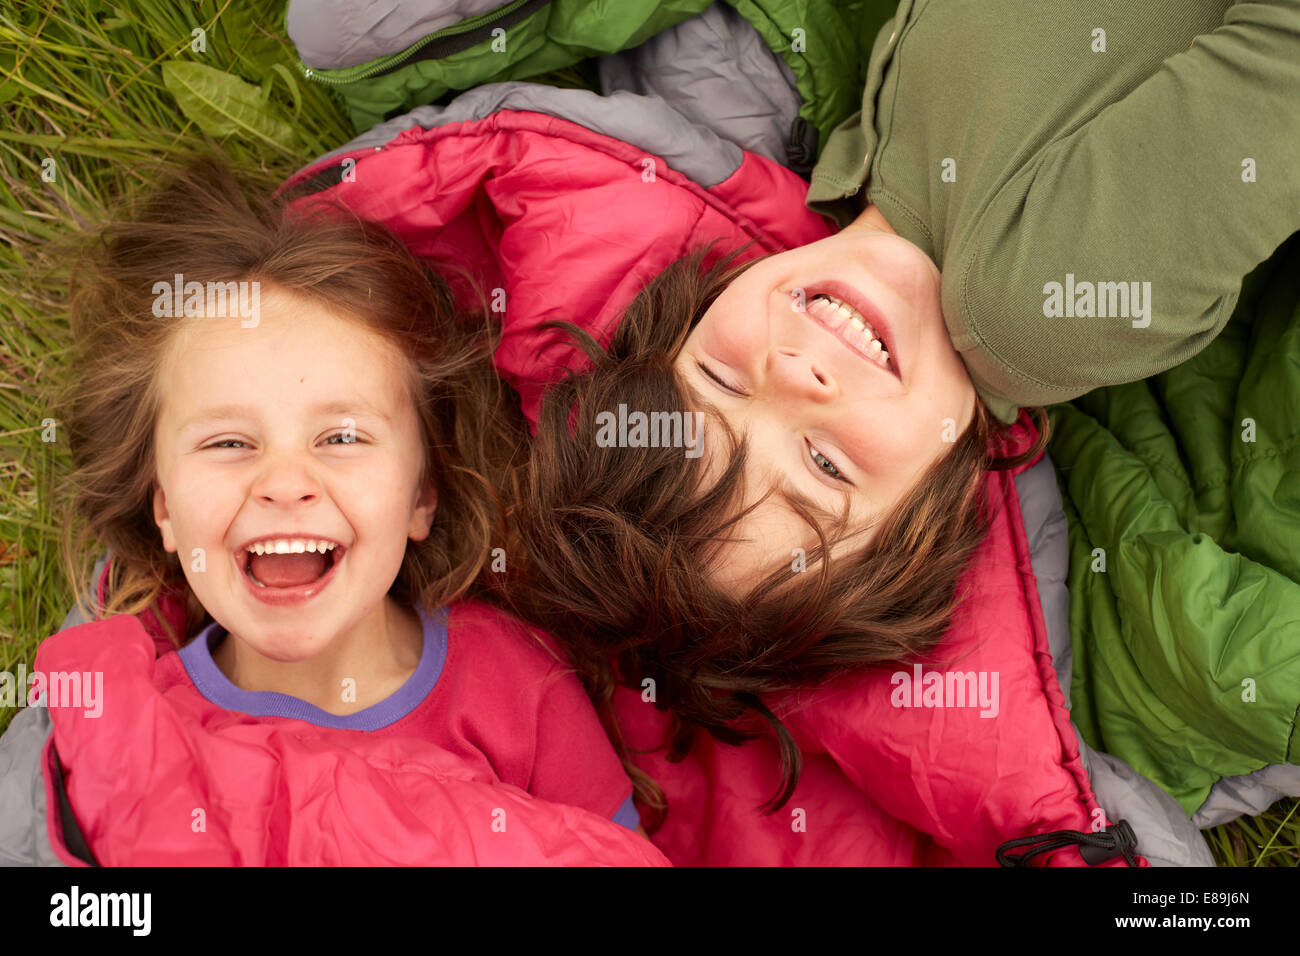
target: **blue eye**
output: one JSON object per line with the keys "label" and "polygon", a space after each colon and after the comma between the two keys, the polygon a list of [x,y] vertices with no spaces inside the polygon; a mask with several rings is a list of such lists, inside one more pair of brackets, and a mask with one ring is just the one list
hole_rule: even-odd
{"label": "blue eye", "polygon": [[843,482],[848,483],[847,479],[842,476],[837,466],[813,447],[809,444],[809,448],[812,459],[819,469],[834,479]]}
{"label": "blue eye", "polygon": [[226,439],[204,447],[207,448],[221,448],[232,444],[239,445],[243,445],[242,441],[231,439]]}

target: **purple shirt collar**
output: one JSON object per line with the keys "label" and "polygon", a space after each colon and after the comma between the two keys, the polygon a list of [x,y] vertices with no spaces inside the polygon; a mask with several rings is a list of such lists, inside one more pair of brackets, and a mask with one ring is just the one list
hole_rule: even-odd
{"label": "purple shirt collar", "polygon": [[254,716],[276,716],[301,720],[325,727],[366,731],[379,730],[406,716],[427,697],[436,684],[445,661],[448,645],[447,608],[430,615],[421,603],[416,608],[423,625],[423,647],[419,664],[409,679],[391,696],[360,711],[347,715],[335,715],[291,695],[270,691],[248,691],[235,686],[218,667],[212,657],[212,651],[228,632],[215,620],[179,651],[181,661],[199,693],[210,702],[225,709]]}

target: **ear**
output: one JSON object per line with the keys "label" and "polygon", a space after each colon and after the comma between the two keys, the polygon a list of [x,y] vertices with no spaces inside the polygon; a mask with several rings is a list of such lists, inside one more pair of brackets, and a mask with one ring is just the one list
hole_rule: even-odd
{"label": "ear", "polygon": [[171,523],[166,506],[165,493],[156,477],[153,482],[154,489],[152,499],[154,519],[162,534],[164,549],[168,552],[177,552],[177,547]]}
{"label": "ear", "polygon": [[436,511],[437,497],[437,492],[432,481],[426,479],[418,491],[408,530],[408,538],[413,541],[421,541],[428,537],[434,515]]}

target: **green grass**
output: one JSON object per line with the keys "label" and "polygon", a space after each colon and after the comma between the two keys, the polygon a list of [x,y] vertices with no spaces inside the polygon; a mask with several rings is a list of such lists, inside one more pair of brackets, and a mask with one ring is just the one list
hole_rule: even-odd
{"label": "green grass", "polygon": [[[70,466],[65,444],[41,440],[45,420],[54,417],[48,406],[48,388],[61,374],[68,341],[64,271],[50,244],[82,223],[105,220],[119,197],[148,186],[150,164],[201,142],[218,143],[237,166],[272,186],[320,154],[342,144],[354,135],[342,104],[329,89],[301,78],[294,50],[283,33],[283,0],[141,0],[128,4],[74,1],[0,8],[0,362],[0,670],[14,671],[20,661],[30,670],[38,642],[58,628],[74,600],[57,561],[58,520],[51,507],[53,480]],[[1300,820],[1296,801],[1283,801],[1266,813],[1206,832],[1215,854],[1222,865],[1297,866],[1300,862]],[[576,69],[537,78],[561,86],[586,86],[590,78]],[[203,29],[206,50],[192,49],[194,29]],[[242,102],[237,111],[215,109],[231,97]],[[0,708],[0,732],[14,713]],[[218,87],[230,97],[208,97]]]}

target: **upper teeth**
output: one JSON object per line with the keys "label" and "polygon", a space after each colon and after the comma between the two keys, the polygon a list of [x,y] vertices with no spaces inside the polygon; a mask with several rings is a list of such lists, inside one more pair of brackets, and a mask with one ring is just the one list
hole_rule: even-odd
{"label": "upper teeth", "polygon": [[875,359],[882,367],[892,367],[888,351],[883,348],[883,344],[859,312],[842,300],[824,293],[816,296],[808,303],[807,310],[832,315],[837,311],[842,318],[847,318],[848,322],[841,326],[838,333],[852,344],[855,344],[871,358]]}
{"label": "upper teeth", "polygon": [[302,553],[306,552],[321,553],[334,549],[336,545],[332,542],[323,540],[303,539],[275,539],[255,543],[247,547],[248,551],[258,554],[271,554]]}

